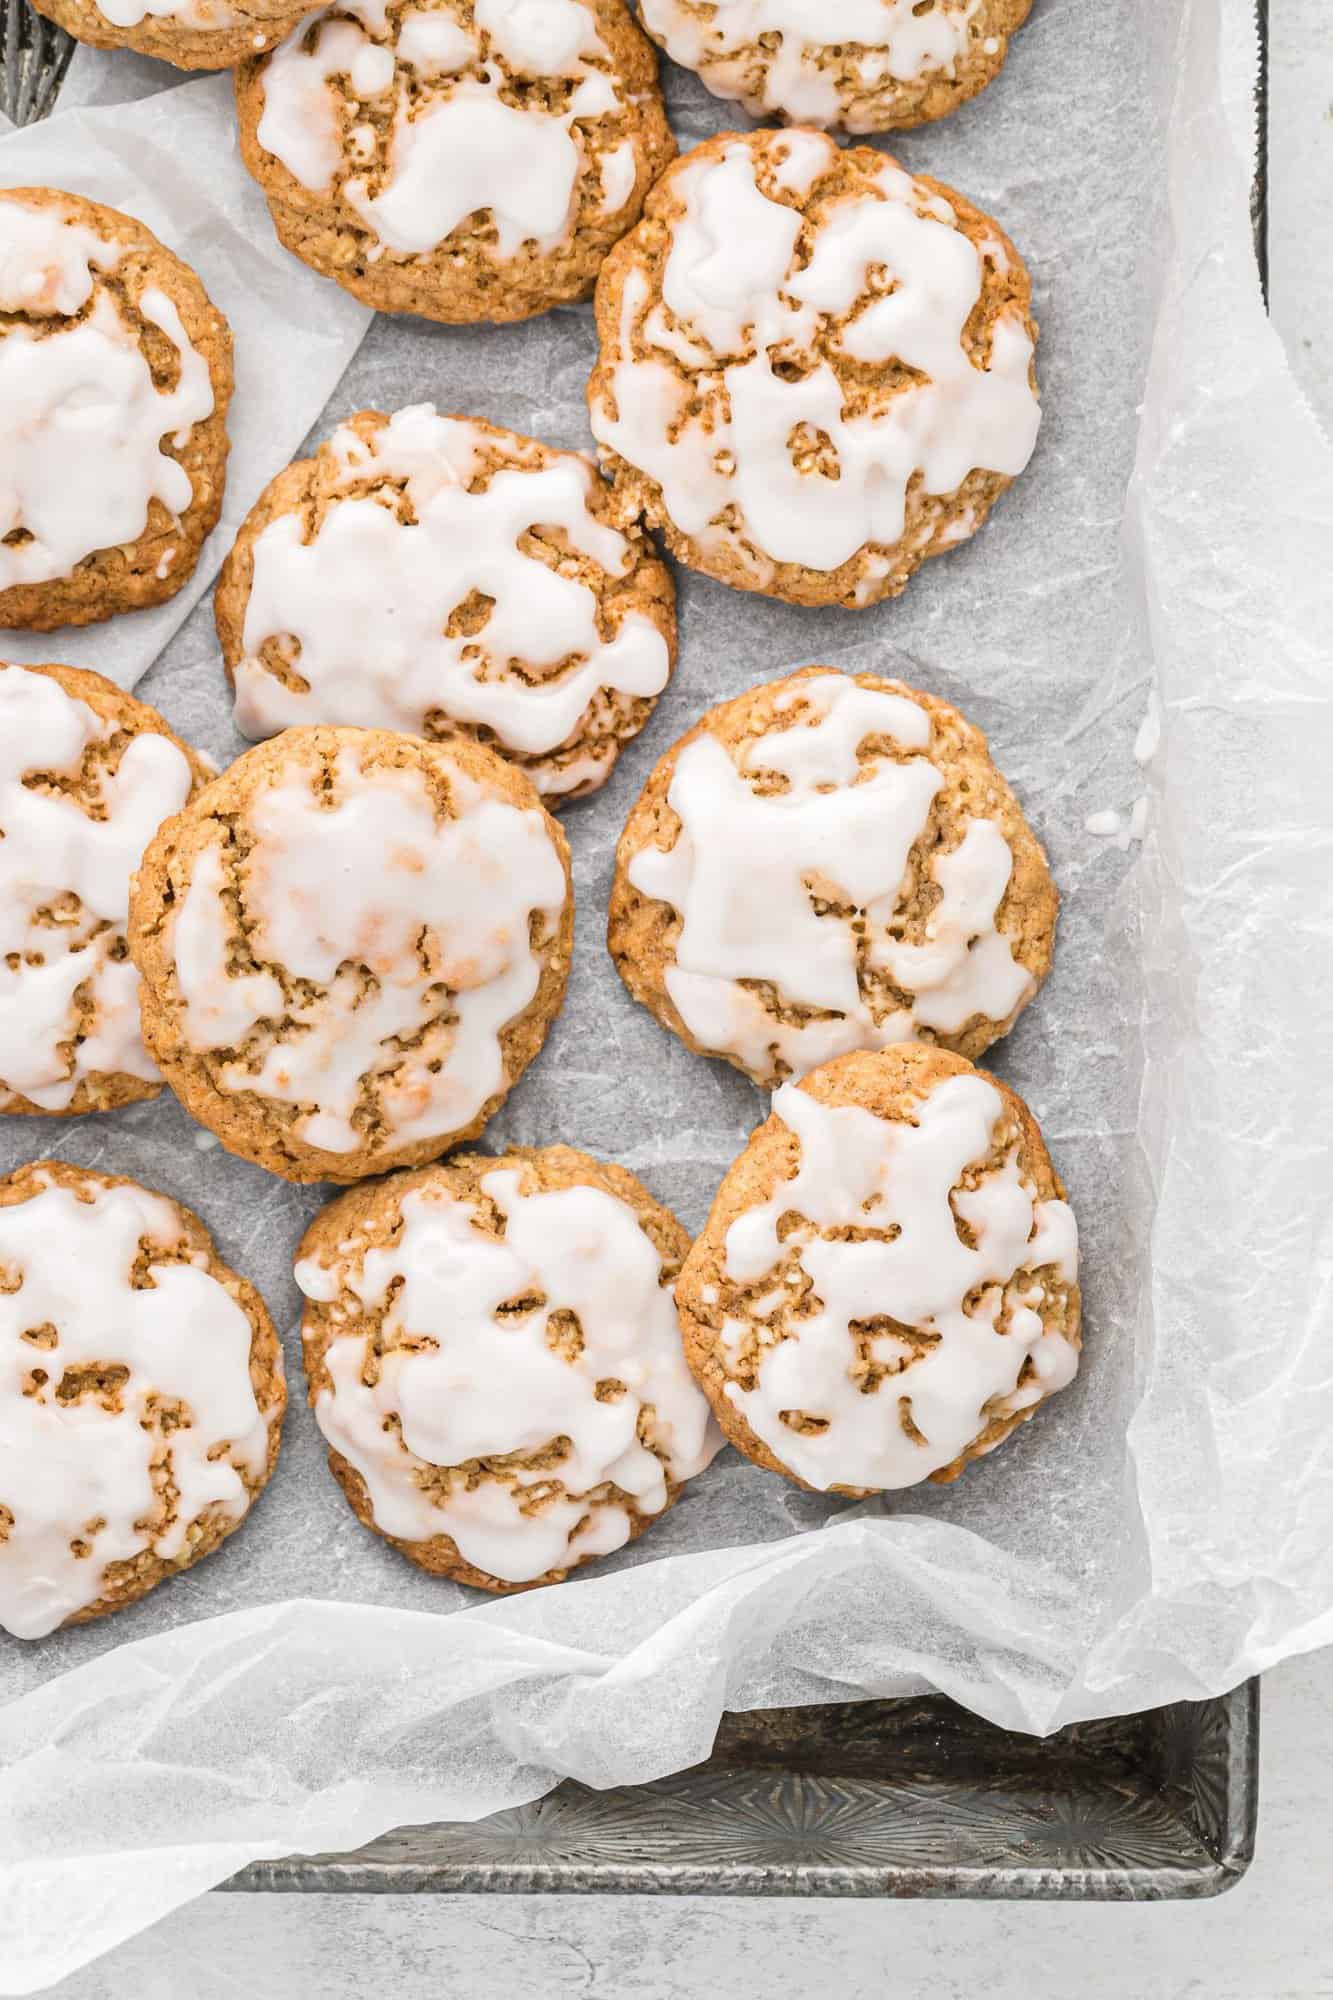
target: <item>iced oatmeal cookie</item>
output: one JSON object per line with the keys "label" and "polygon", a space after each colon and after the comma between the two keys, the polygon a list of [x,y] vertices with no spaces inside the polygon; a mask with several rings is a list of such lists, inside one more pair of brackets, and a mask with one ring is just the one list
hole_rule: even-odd
{"label": "iced oatmeal cookie", "polygon": [[380,311],[416,313],[442,322],[517,321],[587,295],[608,250],[639,217],[646,192],[675,152],[659,88],[656,52],[620,0],[339,0],[304,23],[272,54],[241,65],[236,81],[243,158],[265,192],[279,237],[297,256]]}
{"label": "iced oatmeal cookie", "polygon": [[95,673],[57,665],[27,668],[0,663],[0,1113],[76,1114],[106,1109],[157,1094],[161,1076],[141,1043],[135,969],[129,960],[126,935],[130,879],[150,838],[210,775],[196,753],[174,736],[160,714]]}
{"label": "iced oatmeal cookie", "polygon": [[867,148],[840,149],[822,133],[795,128],[715,137],[679,160],[653,189],[642,222],[610,253],[596,287],[600,356],[588,388],[592,429],[623,506],[642,514],[681,561],[727,583],[801,604],[862,607],[899,593],[922,562],[970,538],[1033,454],[1039,423],[1029,274],[1000,228],[961,196]]}
{"label": "iced oatmeal cookie", "polygon": [[308,1302],[302,1327],[310,1398],[330,1450],[330,1466],[360,1520],[424,1570],[497,1592],[561,1580],[573,1569],[626,1545],[663,1514],[686,1481],[706,1467],[722,1443],[683,1357],[672,1288],[690,1239],[680,1224],[630,1173],[564,1146],[490,1157],[466,1156],[347,1193],[322,1212],[305,1236],[295,1274]]}
{"label": "iced oatmeal cookie", "polygon": [[285,0],[32,0],[32,5],[78,40],[103,49],[128,48],[189,70],[229,68],[280,41],[308,11]]}
{"label": "iced oatmeal cookie", "polygon": [[294,724],[324,722],[395,728],[436,739],[475,736],[523,767],[543,796],[576,797],[604,783],[624,741],[641,729],[671,673],[675,648],[674,592],[668,573],[637,521],[618,519],[609,489],[586,457],[421,404],[389,415],[363,411],[343,424],[313,458],[292,464],[271,483],[246,520],[222,572],[215,601],[219,639],[235,691],[237,724],[252,739]]}
{"label": "iced oatmeal cookie", "polygon": [[207,1230],[192,1212],[132,1181],[46,1160],[0,1179],[0,1629],[26,1640],[118,1610],[212,1552],[240,1525],[275,1467],[286,1400],[280,1343],[257,1290],[221,1263]]}
{"label": "iced oatmeal cookie", "polygon": [[1059,900],[1044,854],[1008,784],[992,763],[984,736],[948,704],[893,682],[811,667],[712,708],[656,766],[621,835],[610,905],[608,947],[630,992],[697,1052],[723,1057],[767,1087],[849,1051],[920,1039],[975,1058],[1008,1030],[1050,969]]}
{"label": "iced oatmeal cookie", "polygon": [[524,775],[484,747],[463,739],[446,747],[387,732],[322,727],[290,731],[240,757],[161,830],[146,853],[131,892],[130,949],[141,976],[144,1039],[182,1103],[230,1149],[292,1181],[348,1181],[430,1159],[479,1132],[541,1046],[562,999],[570,959],[573,913],[567,842]]}
{"label": "iced oatmeal cookie", "polygon": [[232,385],[231,332],[195,274],[133,217],[54,189],[0,189],[0,626],[38,629],[82,625],[169,599],[188,579],[220,511],[228,446],[225,418]]}
{"label": "iced oatmeal cookie", "polygon": [[778,117],[820,127],[836,126],[857,134],[913,127],[945,116],[991,83],[1006,59],[1009,38],[1027,19],[1032,0],[834,0],[666,0],[639,0],[644,27],[675,61],[697,72],[714,95],[739,102],[756,118]]}
{"label": "iced oatmeal cookie", "polygon": [[1077,1228],[1029,1109],[1011,1090],[950,1052],[911,1044],[841,1057],[774,1094],[772,1112],[727,1174],[676,1286],[687,1355],[728,1439],[754,1461],[810,1488],[856,1496],[956,1477],[970,1461],[991,1451],[1077,1373],[1080,1344]]}

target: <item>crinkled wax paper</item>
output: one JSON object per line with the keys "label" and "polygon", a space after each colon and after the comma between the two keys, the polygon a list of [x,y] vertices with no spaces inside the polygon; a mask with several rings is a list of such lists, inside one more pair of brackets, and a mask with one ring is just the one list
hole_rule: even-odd
{"label": "crinkled wax paper", "polygon": [[[957,1485],[854,1506],[819,1499],[724,1454],[648,1537],[583,1581],[494,1603],[419,1574],[358,1527],[327,1474],[313,1420],[295,1398],[274,1485],[226,1550],[115,1619],[27,1646],[0,1638],[0,1993],[51,1980],[259,1855],[352,1846],[397,1823],[472,1816],[533,1797],[567,1773],[597,1786],[651,1778],[705,1756],[721,1710],[938,1687],[996,1721],[1026,1729],[1222,1690],[1286,1654],[1333,1640],[1333,1377],[1328,1350],[1333,691],[1333,457],[1301,402],[1261,303],[1247,220],[1246,67],[1218,61],[1226,0],[1039,0],[1000,81],[957,117],[896,144],[906,162],[957,184],[1002,218],[1034,268],[1046,417],[1034,464],[977,542],[923,571],[900,601],[865,613],[801,612],[682,576],[683,654],[676,681],[604,792],[568,811],[579,903],[578,953],[565,1014],[487,1140],[568,1141],[627,1162],[694,1227],[764,1103],[732,1070],[695,1058],[625,998],[601,941],[615,835],[651,764],[707,703],[811,660],[898,675],[958,702],[984,726],[1047,844],[1066,899],[1054,976],[995,1060],[1040,1115],[1080,1215],[1085,1249],[1087,1356],[1077,1384]],[[247,397],[272,392],[262,473],[347,411],[426,398],[570,445],[588,441],[581,394],[594,346],[586,307],[506,330],[376,321],[322,416],[317,408],[360,324],[341,295],[276,254],[226,135],[225,84],[202,82],[121,113],[67,114],[40,135],[0,141],[5,173],[36,147],[44,173],[143,211],[199,265],[239,327],[238,426],[260,427]],[[104,1119],[7,1123],[0,1167],[44,1152],[141,1176],[198,1209],[283,1323],[299,1385],[291,1249],[319,1201],[207,1146],[168,1097]],[[222,759],[237,752],[207,605],[200,605],[140,685],[180,730]],[[1148,791],[1148,836],[1136,859],[1084,827]],[[672,72],[672,112],[685,142],[724,125],[727,112]],[[78,639],[78,657],[126,673],[146,619]],[[1155,689],[1161,746],[1143,771],[1132,749]]]}

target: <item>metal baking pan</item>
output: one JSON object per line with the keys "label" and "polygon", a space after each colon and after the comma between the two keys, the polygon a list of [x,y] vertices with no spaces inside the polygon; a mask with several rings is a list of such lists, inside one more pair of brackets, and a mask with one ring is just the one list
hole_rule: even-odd
{"label": "metal baking pan", "polygon": [[[652,1893],[1136,1900],[1206,1897],[1237,1883],[1253,1856],[1258,1800],[1258,1683],[1252,1680],[1226,1697],[1071,1727],[1044,1741],[998,1729],[940,1697],[815,1706],[724,1717],[711,1757],[693,1769],[645,1786],[598,1792],[568,1781],[538,1801],[479,1821],[400,1828],[352,1854],[299,1856],[255,1863],[227,1884],[230,1889],[283,1891]],[[32,122],[52,111],[74,46],[68,36],[17,0],[0,0],[0,109],[17,124]],[[1256,249],[1266,283],[1266,59],[1259,87],[1260,147],[1254,206]],[[1259,0],[1260,34],[1267,52],[1267,0]]]}
{"label": "metal baking pan", "polygon": [[532,1804],[480,1820],[400,1829],[351,1854],[303,1856],[253,1864],[227,1886],[234,1889],[377,1892],[524,1892],[1158,1900],[1215,1896],[1237,1883],[1252,1859],[1257,1809],[1258,1683],[1252,1681],[1223,1698],[1071,1727],[1044,1741],[998,1729],[941,1697],[829,1705],[725,1716],[711,1758],[691,1770],[647,1785],[598,1792],[568,1781]]}

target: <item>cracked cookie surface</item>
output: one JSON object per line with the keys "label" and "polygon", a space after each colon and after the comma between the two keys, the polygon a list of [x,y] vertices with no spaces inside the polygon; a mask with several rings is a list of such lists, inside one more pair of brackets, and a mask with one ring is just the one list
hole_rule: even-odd
{"label": "cracked cookie surface", "polygon": [[806,128],[719,135],[678,160],[651,191],[643,220],[609,255],[596,286],[599,358],[588,387],[591,426],[613,485],[682,562],[733,586],[803,604],[863,607],[900,593],[921,563],[972,537],[1033,454],[1039,425],[1029,274],[1000,227],[959,194],[866,147],[839,149],[826,135]]}
{"label": "cracked cookie surface", "polygon": [[674,588],[639,522],[618,517],[611,492],[587,458],[476,420],[445,416],[422,404],[393,413],[361,412],[339,427],[314,458],[295,462],[273,480],[244,523],[222,572],[214,602],[219,638],[235,691],[237,725],[252,739],[301,723],[325,722],[400,729],[436,740],[474,736],[522,767],[547,799],[579,797],[605,782],[624,742],[642,728],[669,677],[675,656]]}
{"label": "cracked cookie surface", "polygon": [[723,1057],[768,1088],[849,1051],[920,1038],[974,1058],[1009,1030],[1050,969],[1059,899],[1042,850],[979,731],[946,703],[893,682],[811,666],[709,710],[654,769],[619,838],[607,944],[629,992],[698,1053]]}
{"label": "cracked cookie surface", "polygon": [[385,731],[319,727],[291,730],[243,755],[160,830],[131,888],[130,950],[140,972],[144,1040],[185,1106],[231,1150],[288,1179],[347,1181],[428,1160],[480,1131],[540,1047],[563,996],[571,949],[573,913],[567,842],[523,774],[478,743],[437,745]]}
{"label": "cracked cookie surface", "polygon": [[496,1592],[552,1582],[635,1539],[673,1504],[683,1483],[704,1469],[723,1442],[683,1359],[672,1288],[690,1239],[678,1221],[628,1171],[559,1145],[489,1157],[469,1155],[348,1192],[322,1212],[302,1242],[296,1275],[307,1300],[302,1333],[311,1403],[330,1448],[330,1466],[359,1519],[424,1570]]}
{"label": "cracked cookie surface", "polygon": [[1076,1375],[1081,1342],[1077,1228],[1036,1122],[1015,1093],[950,1052],[910,1044],[841,1057],[775,1093],[771,1114],[727,1173],[676,1287],[687,1357],[729,1441],[754,1461],[809,1488],[855,1496],[956,1478],[968,1463],[992,1450]]}
{"label": "cracked cookie surface", "polygon": [[195,274],[133,217],[54,189],[0,190],[0,626],[45,630],[96,621],[167,600],[185,583],[221,510],[228,445],[225,418],[232,387],[231,332]]}
{"label": "cracked cookie surface", "polygon": [[840,0],[834,9],[821,0],[639,0],[645,28],[673,59],[696,72],[715,95],[740,102],[755,118],[776,118],[863,134],[913,127],[946,116],[987,86],[1001,70],[1008,52],[1008,38],[1027,20],[1032,0],[867,0]]}
{"label": "cracked cookie surface", "polygon": [[61,665],[22,667],[0,663],[0,1113],[70,1115],[103,1110],[157,1094],[162,1079],[141,1041],[136,975],[126,942],[130,879],[152,834],[211,774],[199,756],[171,732],[161,715],[98,674]]}
{"label": "cracked cookie surface", "polygon": [[276,51],[239,67],[236,82],[243,159],[265,193],[279,238],[298,256],[375,308],[456,323],[518,320],[586,295],[608,250],[638,218],[647,191],[675,151],[659,89],[656,52],[620,0],[543,0],[540,6],[508,0],[342,0],[300,26]]}
{"label": "cracked cookie surface", "polygon": [[130,1180],[44,1160],[0,1179],[0,1628],[27,1640],[118,1610],[215,1550],[240,1524],[270,1476],[277,1457],[286,1398],[280,1342],[259,1293],[220,1261],[207,1230],[192,1212]]}
{"label": "cracked cookie surface", "polygon": [[101,49],[127,48],[191,71],[229,68],[281,40],[303,17],[305,10],[287,0],[213,0],[31,0],[35,8],[79,40]]}

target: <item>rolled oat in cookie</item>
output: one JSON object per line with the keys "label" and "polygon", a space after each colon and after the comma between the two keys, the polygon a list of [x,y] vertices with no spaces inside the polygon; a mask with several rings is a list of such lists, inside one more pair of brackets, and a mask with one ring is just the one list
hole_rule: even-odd
{"label": "rolled oat in cookie", "polygon": [[259,1294],[219,1260],[207,1231],[189,1210],[128,1180],[48,1160],[24,1167],[0,1182],[0,1628],[26,1640],[117,1610],[213,1551],[240,1524],[274,1469],[286,1400],[280,1342]]}
{"label": "rolled oat in cookie", "polygon": [[79,40],[101,49],[128,48],[192,71],[227,68],[272,46],[294,28],[307,10],[287,0],[31,0],[35,8]]}
{"label": "rolled oat in cookie", "polygon": [[711,709],[654,769],[619,841],[608,928],[608,947],[631,993],[699,1053],[722,1056],[767,1087],[852,1050],[921,1039],[976,1057],[1008,1030],[1050,969],[1059,899],[1042,850],[979,732],[948,704],[895,683],[811,667]]}
{"label": "rolled oat in cookie", "polygon": [[295,1273],[308,1302],[302,1327],[311,1403],[330,1449],[330,1465],[359,1518],[421,1568],[496,1591],[560,1581],[573,1569],[622,1547],[663,1515],[685,1482],[706,1467],[722,1443],[683,1357],[672,1287],[690,1239],[679,1223],[631,1174],[564,1146],[488,1157],[467,1156],[344,1194],[318,1217],[303,1242]]}
{"label": "rolled oat in cookie", "polygon": [[54,189],[0,189],[0,626],[42,629],[85,624],[168,599],[185,583],[220,512],[228,444],[224,420],[232,387],[231,332],[194,273],[134,218]]}
{"label": "rolled oat in cookie", "polygon": [[157,1094],[161,1076],[141,1042],[135,971],[126,942],[130,879],[152,835],[209,776],[200,758],[173,735],[160,715],[97,674],[62,666],[21,667],[0,663],[0,1113],[74,1114],[105,1109]]}
{"label": "rolled oat in cookie", "polygon": [[569,966],[573,914],[567,842],[523,774],[483,746],[463,739],[446,747],[389,732],[321,727],[289,731],[239,758],[159,831],[131,890],[130,948],[141,975],[144,1039],[182,1102],[231,1150],[293,1181],[350,1180],[431,1159],[480,1130],[540,1047],[561,1001]]}
{"label": "rolled oat in cookie", "polygon": [[714,95],[741,102],[752,115],[865,134],[920,125],[947,115],[990,83],[1006,61],[1008,37],[1026,21],[1032,0],[659,0],[657,0],[639,0],[644,27],[675,61],[697,72]]}
{"label": "rolled oat in cookie", "polygon": [[802,604],[868,605],[899,593],[922,562],[969,539],[1032,456],[1039,426],[1029,274],[997,224],[956,193],[868,148],[840,149],[822,133],[796,128],[717,136],[678,161],[653,188],[642,222],[610,253],[596,287],[599,360],[588,387],[591,426],[623,506],[639,512],[683,562],[729,584]]}
{"label": "rolled oat in cookie", "polygon": [[235,687],[237,724],[252,739],[300,723],[327,722],[399,729],[443,741],[459,735],[483,740],[522,767],[548,799],[580,796],[605,782],[624,742],[644,725],[671,672],[675,649],[674,591],[668,573],[636,520],[618,520],[610,492],[589,459],[475,420],[444,416],[423,404],[386,415],[364,411],[340,427],[317,454],[281,472],[253,508],[222,571],[215,602],[220,644]]}
{"label": "rolled oat in cookie", "polygon": [[296,29],[277,50],[238,69],[237,92],[243,158],[265,192],[279,237],[294,253],[374,307],[454,323],[519,320],[587,294],[607,251],[639,217],[645,194],[675,151],[658,85],[656,52],[620,0],[337,0]]}
{"label": "rolled oat in cookie", "polygon": [[729,1440],[755,1461],[815,1490],[859,1495],[954,1479],[970,1461],[989,1452],[1076,1375],[1080,1348],[1077,1228],[1036,1123],[1015,1093],[951,1053],[914,1044],[842,1057],[775,1093],[772,1114],[728,1172],[676,1286],[687,1356]]}

